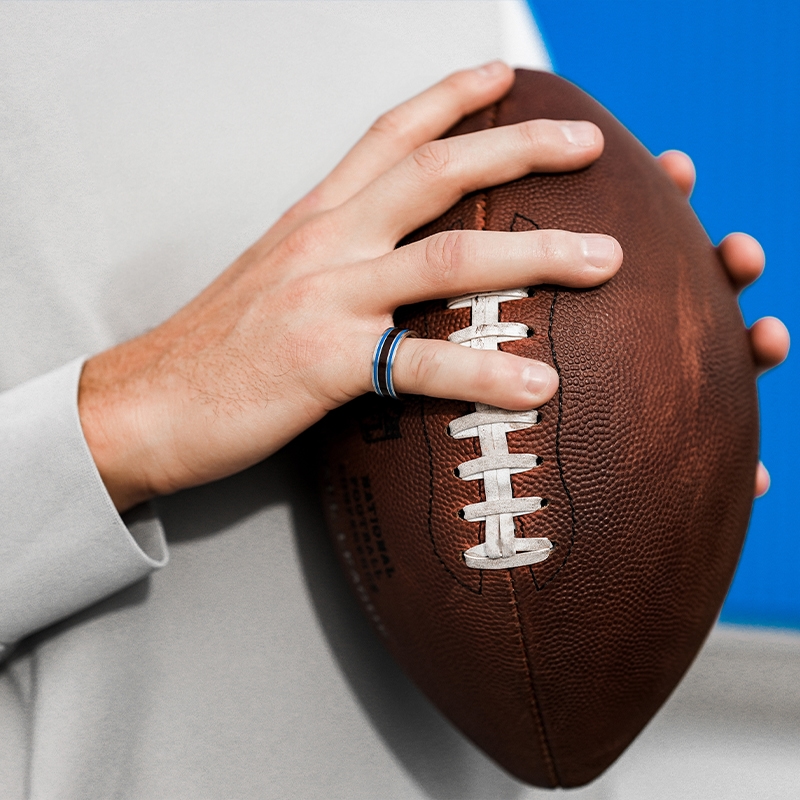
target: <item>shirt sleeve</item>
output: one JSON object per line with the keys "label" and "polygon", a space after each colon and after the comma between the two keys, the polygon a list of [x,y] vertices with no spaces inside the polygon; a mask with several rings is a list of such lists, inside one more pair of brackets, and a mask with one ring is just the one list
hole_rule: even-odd
{"label": "shirt sleeve", "polygon": [[22,637],[68,616],[137,581],[167,563],[168,554],[162,526],[152,506],[144,504],[121,517],[115,509],[98,472],[82,432],[77,405],[78,382],[84,362],[82,358],[0,394],[0,598],[0,658]]}

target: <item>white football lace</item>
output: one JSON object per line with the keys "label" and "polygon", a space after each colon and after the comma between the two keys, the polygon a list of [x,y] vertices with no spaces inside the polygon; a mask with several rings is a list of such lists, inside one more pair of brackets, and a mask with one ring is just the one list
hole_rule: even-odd
{"label": "white football lace", "polygon": [[[514,517],[536,512],[547,504],[547,500],[536,496],[514,497],[510,475],[528,471],[540,465],[541,459],[535,454],[509,453],[507,438],[509,432],[530,428],[539,421],[538,411],[509,411],[476,402],[474,412],[452,420],[447,431],[455,439],[478,437],[482,456],[458,465],[455,475],[464,480],[484,480],[485,501],[466,506],[459,513],[463,519],[474,522],[485,521],[485,541],[464,552],[464,560],[468,567],[479,569],[504,569],[533,564],[544,560],[549,556],[553,546],[548,538],[516,538]],[[528,297],[527,289],[509,289],[485,293],[464,295],[448,301],[448,309],[471,307],[471,325],[450,335],[450,341],[476,349],[497,350],[500,343],[527,338],[530,329],[524,323],[499,322],[499,303]]]}

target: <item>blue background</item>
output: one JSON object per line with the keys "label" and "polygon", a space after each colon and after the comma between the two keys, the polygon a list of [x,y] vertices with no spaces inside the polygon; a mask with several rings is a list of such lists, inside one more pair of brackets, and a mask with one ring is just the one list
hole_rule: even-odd
{"label": "blue background", "polygon": [[[767,272],[757,284],[744,292],[741,303],[747,324],[768,313],[783,318],[791,331],[800,331],[800,279],[796,267],[800,190],[800,2],[705,1],[644,2],[638,0],[533,0],[532,7],[556,71],[584,88],[606,106],[655,153],[674,147],[690,153],[699,173],[692,204],[715,243],[730,231],[742,230],[757,236],[767,252]],[[800,542],[796,518],[798,433],[792,390],[800,386],[799,357],[792,354],[784,365],[760,379],[763,459],[772,474],[770,493],[756,502],[744,554],[722,614],[723,621],[800,628]]]}

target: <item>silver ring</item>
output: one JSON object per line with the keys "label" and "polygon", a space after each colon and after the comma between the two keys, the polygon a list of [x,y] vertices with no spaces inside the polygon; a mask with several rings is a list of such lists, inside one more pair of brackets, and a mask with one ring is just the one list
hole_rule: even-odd
{"label": "silver ring", "polygon": [[392,373],[393,362],[400,342],[407,337],[417,338],[418,334],[412,330],[393,327],[386,330],[380,337],[373,353],[372,370],[372,381],[374,392],[380,396],[399,399],[394,389]]}

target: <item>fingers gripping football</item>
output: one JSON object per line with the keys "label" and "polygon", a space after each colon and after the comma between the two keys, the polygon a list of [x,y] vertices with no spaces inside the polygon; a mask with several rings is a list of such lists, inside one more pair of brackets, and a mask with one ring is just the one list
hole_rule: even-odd
{"label": "fingers gripping football", "polygon": [[[455,75],[382,118],[326,179],[190,303],[157,328],[88,360],[81,379],[79,406],[87,441],[116,507],[122,510],[151,497],[230,475],[268,456],[338,405],[370,390],[373,348],[399,305],[417,301],[547,282],[582,287],[603,283],[618,269],[623,254],[613,238],[552,231],[509,233],[467,231],[450,233],[395,250],[401,237],[440,215],[466,192],[538,171],[574,170],[589,165],[603,151],[602,133],[591,123],[539,120],[436,141],[462,115],[499,99],[513,82],[512,72],[502,66]],[[551,368],[504,352],[472,350],[450,342],[404,340],[394,363],[395,391],[449,397],[517,409],[540,405],[554,393],[558,379]]]}
{"label": "fingers gripping football", "polygon": [[599,127],[587,122],[535,120],[431,142],[416,149],[400,162],[380,176],[334,212],[344,229],[355,230],[375,243],[375,255],[392,247],[405,235],[440,215],[466,193],[512,180],[531,172],[553,172],[579,169],[592,163],[602,153],[603,139]]}
{"label": "fingers gripping football", "polygon": [[549,365],[501,352],[475,350],[450,343],[408,338],[401,343],[394,369],[394,383],[397,391],[470,401],[480,398],[480,402],[513,410],[526,410],[542,405],[554,395],[558,385],[557,373]]}
{"label": "fingers gripping football", "polygon": [[511,233],[491,231],[448,231],[400,248],[372,262],[370,275],[362,277],[368,287],[369,299],[382,309],[393,311],[399,305],[475,292],[546,283],[554,283],[585,288],[609,279],[620,266],[622,259],[621,247],[613,237],[553,230]]}
{"label": "fingers gripping football", "polygon": [[[363,287],[365,294],[361,301],[379,313],[391,314],[398,305],[478,291],[491,291],[499,287],[524,286],[555,282],[574,287],[587,287],[609,278],[621,266],[622,250],[613,237],[544,230],[520,233],[454,231],[438,234],[399,249],[373,262],[367,275],[354,275],[353,284]],[[557,375],[550,366],[506,353],[471,349],[447,342],[406,339],[398,347],[393,370],[396,391],[480,402],[515,410],[532,408],[549,400],[557,388]]]}
{"label": "fingers gripping football", "polygon": [[317,214],[339,206],[423,144],[440,136],[465,116],[496,101],[507,92],[513,82],[514,73],[506,64],[496,61],[476,69],[463,70],[452,74],[430,88],[380,116],[366,133],[353,147],[327,177],[282,216],[262,238],[262,243],[268,247],[277,243],[292,230]]}
{"label": "fingers gripping football", "polygon": [[[732,284],[739,291],[757,280],[763,271],[765,262],[765,254],[758,241],[745,233],[731,233],[723,239],[718,247],[718,252]],[[789,334],[784,324],[774,317],[765,317],[755,322],[748,331],[755,365],[761,373],[778,365],[787,357],[789,348]],[[670,150],[661,154],[658,158],[661,165],[678,188],[687,197],[691,196],[696,176],[695,168],[689,156],[677,150]],[[758,498],[769,490],[770,476],[764,464],[759,462],[755,484],[755,494]]]}
{"label": "fingers gripping football", "polygon": [[465,70],[454,73],[432,87],[380,116],[362,138],[350,151],[330,175],[321,182],[316,193],[327,209],[340,205],[418,148],[438,137],[463,117],[480,109],[499,99],[510,87],[513,81],[513,73],[503,62],[494,62],[476,70]]}

